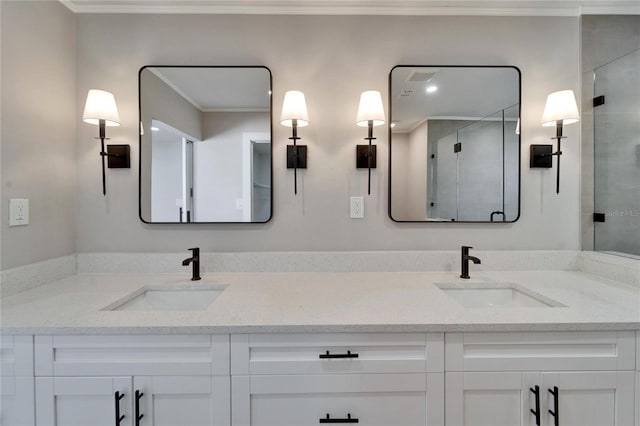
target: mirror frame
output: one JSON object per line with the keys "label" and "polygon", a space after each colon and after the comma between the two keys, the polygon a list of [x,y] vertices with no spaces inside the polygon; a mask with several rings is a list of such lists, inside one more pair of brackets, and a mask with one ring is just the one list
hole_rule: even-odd
{"label": "mirror frame", "polygon": [[[208,225],[212,224],[247,225],[256,225],[265,224],[271,221],[273,217],[273,149],[273,79],[271,70],[267,66],[261,65],[143,65],[138,72],[138,151],[138,217],[143,223],[151,225],[176,225],[180,226],[189,225]],[[215,69],[238,68],[260,68],[266,70],[269,75],[269,94],[270,92],[269,105],[270,110],[269,117],[270,129],[269,131],[271,139],[270,148],[270,166],[271,170],[270,177],[270,210],[268,220],[261,222],[161,222],[152,222],[145,220],[142,216],[142,135],[140,129],[142,118],[142,86],[141,82],[142,72],[147,68],[206,68]]]}
{"label": "mirror frame", "polygon": [[498,222],[484,221],[441,221],[397,220],[392,217],[392,129],[391,124],[393,116],[393,111],[392,74],[395,69],[405,67],[428,68],[512,68],[518,73],[518,98],[519,96],[518,114],[521,119],[522,113],[522,75],[521,71],[517,66],[511,65],[450,65],[424,64],[420,65],[412,64],[400,64],[393,66],[389,73],[388,82],[388,109],[389,113],[388,128],[388,147],[389,153],[388,166],[389,170],[388,175],[388,216],[393,222],[400,223],[430,224],[511,224],[517,222],[521,216],[521,203],[522,143],[522,124],[520,127],[520,134],[518,134],[518,194],[517,199],[518,213],[515,219],[511,221],[502,221]]}

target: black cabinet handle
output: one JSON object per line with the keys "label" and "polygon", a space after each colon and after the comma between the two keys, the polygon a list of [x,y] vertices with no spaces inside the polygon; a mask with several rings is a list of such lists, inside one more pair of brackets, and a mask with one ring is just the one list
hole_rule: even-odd
{"label": "black cabinet handle", "polygon": [[125,395],[123,392],[122,394],[118,391],[116,391],[114,395],[115,405],[115,426],[120,426],[121,421],[125,418],[125,415],[121,415],[120,412],[120,401]]}
{"label": "black cabinet handle", "polygon": [[140,390],[136,390],[135,393],[135,426],[140,426],[140,422],[141,420],[144,416],[144,414],[140,414],[140,400],[144,394],[145,393],[138,391]]}
{"label": "black cabinet handle", "polygon": [[321,418],[319,419],[319,423],[359,423],[359,419],[357,418],[352,418],[350,413],[349,413],[346,418],[330,418],[330,414],[326,414],[326,418]]}
{"label": "black cabinet handle", "polygon": [[559,426],[559,390],[557,386],[554,386],[553,391],[552,389],[548,389],[549,392],[553,395],[554,399],[554,410],[548,410],[549,414],[551,414],[554,418],[554,426]]}
{"label": "black cabinet handle", "polygon": [[536,421],[536,426],[540,426],[540,389],[538,385],[534,385],[536,386],[534,388],[530,388],[530,390],[535,396],[535,410],[530,408],[530,412],[535,415]]}
{"label": "black cabinet handle", "polygon": [[348,350],[346,354],[332,354],[327,350],[325,354],[320,354],[319,357],[321,359],[326,359],[347,358],[358,358],[359,354],[355,353],[353,354],[349,351]]}

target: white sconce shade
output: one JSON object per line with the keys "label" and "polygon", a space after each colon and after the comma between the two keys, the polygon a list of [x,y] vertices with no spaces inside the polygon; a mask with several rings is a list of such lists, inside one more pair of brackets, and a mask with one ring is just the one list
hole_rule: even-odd
{"label": "white sconce shade", "polygon": [[516,125],[515,134],[520,135],[520,118],[518,118],[517,121]]}
{"label": "white sconce shade", "polygon": [[575,123],[579,121],[579,114],[574,92],[571,90],[562,90],[550,94],[547,99],[542,119],[542,126],[548,127],[551,126],[555,126],[558,121],[562,122],[563,125]]}
{"label": "white sconce shade", "polygon": [[369,121],[373,121],[373,126],[377,126],[385,124],[385,115],[381,95],[379,91],[366,91],[361,94],[356,123],[359,126],[364,127],[368,126]]}
{"label": "white sconce shade", "polygon": [[283,104],[280,123],[285,126],[289,127],[293,127],[293,120],[297,120],[297,127],[304,127],[309,125],[309,121],[305,98],[304,93],[300,91],[286,91]]}
{"label": "white sconce shade", "polygon": [[83,115],[83,121],[90,124],[99,125],[99,120],[104,120],[106,126],[120,126],[120,121],[115,99],[112,93],[102,90],[92,89],[88,92]]}

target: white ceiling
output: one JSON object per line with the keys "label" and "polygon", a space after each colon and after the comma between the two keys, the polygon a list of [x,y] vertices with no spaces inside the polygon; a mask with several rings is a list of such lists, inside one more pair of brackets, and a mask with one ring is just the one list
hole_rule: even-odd
{"label": "white ceiling", "polygon": [[75,13],[143,13],[190,14],[289,14],[312,15],[475,15],[498,16],[577,16],[585,14],[640,14],[640,0],[635,0],[59,0]]}
{"label": "white ceiling", "polygon": [[[477,120],[491,115],[519,103],[519,74],[514,68],[506,67],[495,68],[433,67],[397,67],[392,70],[390,100],[392,104],[391,121],[395,123],[394,132],[408,132],[426,119],[466,119]],[[417,82],[406,80],[415,71],[434,73],[430,80]],[[507,114],[508,118],[517,119],[518,108],[511,108]],[[437,86],[437,92],[426,93],[426,86]]]}
{"label": "white ceiling", "polygon": [[264,68],[243,68],[231,67],[227,68],[203,67],[150,67],[149,69],[177,92],[199,109],[203,111],[268,111],[270,107],[270,73]]}

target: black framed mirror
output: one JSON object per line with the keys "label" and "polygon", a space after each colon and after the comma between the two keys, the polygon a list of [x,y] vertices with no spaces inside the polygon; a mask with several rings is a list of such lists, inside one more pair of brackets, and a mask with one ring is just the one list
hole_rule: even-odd
{"label": "black framed mirror", "polygon": [[270,220],[272,213],[272,78],[270,70],[263,66],[163,66],[149,65],[141,68],[139,74],[140,160],[139,189],[139,216],[144,223],[263,223]]}
{"label": "black framed mirror", "polygon": [[398,222],[515,222],[520,216],[520,131],[521,76],[518,67],[506,66],[399,65],[392,69],[389,76],[389,123],[389,217]]}

